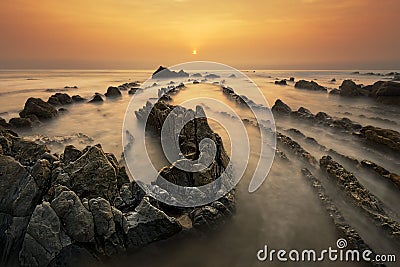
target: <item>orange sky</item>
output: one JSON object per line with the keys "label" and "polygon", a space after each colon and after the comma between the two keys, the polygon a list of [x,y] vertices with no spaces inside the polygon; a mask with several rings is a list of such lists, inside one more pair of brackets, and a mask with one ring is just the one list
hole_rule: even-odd
{"label": "orange sky", "polygon": [[[400,1],[394,0],[265,0],[127,0],[0,0],[0,68],[154,68],[161,64],[170,65],[192,60],[211,60],[231,65],[238,68],[279,69],[400,69],[400,37],[398,33]],[[197,55],[192,55],[193,48],[197,50]]]}

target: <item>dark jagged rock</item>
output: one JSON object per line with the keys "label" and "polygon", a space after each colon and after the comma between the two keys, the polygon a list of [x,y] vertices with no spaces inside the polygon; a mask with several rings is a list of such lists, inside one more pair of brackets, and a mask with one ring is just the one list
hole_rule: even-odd
{"label": "dark jagged rock", "polygon": [[368,125],[370,126],[361,127],[359,136],[364,138],[368,141],[375,144],[382,145],[388,148],[398,152],[400,151],[400,133],[394,130],[389,129],[385,129]]}
{"label": "dark jagged rock", "polygon": [[27,129],[32,128],[32,121],[28,118],[11,118],[9,122],[9,123],[12,128],[21,129]]}
{"label": "dark jagged rock", "polygon": [[56,256],[62,249],[64,247],[72,243],[71,239],[63,232],[60,220],[57,215],[48,202],[44,202],[36,207],[32,215],[27,228],[19,258],[21,266],[32,266],[32,264],[39,266],[47,266]]}
{"label": "dark jagged rock", "polygon": [[336,79],[334,78],[332,78],[330,82],[336,82]]}
{"label": "dark jagged rock", "polygon": [[67,188],[62,186],[58,186],[55,190],[55,198],[51,203],[51,207],[56,213],[60,219],[66,230],[66,233],[73,239],[79,242],[88,242],[93,240],[94,236],[94,227],[93,216],[91,212],[83,205],[81,201],[75,193]]}
{"label": "dark jagged rock", "polygon": [[64,150],[64,152],[62,156],[62,161],[66,164],[67,164],[76,160],[80,157],[81,157],[82,153],[81,151],[74,146],[72,145],[67,145]]}
{"label": "dark jagged rock", "polygon": [[356,177],[337,162],[333,160],[330,156],[323,156],[320,160],[320,167],[327,173],[330,178],[334,179],[335,183],[345,192],[360,209],[373,219],[377,224],[397,238],[400,238],[400,224],[392,219],[385,210],[384,204],[374,195],[360,183]]}
{"label": "dark jagged rock", "polygon": [[108,86],[107,92],[105,94],[106,97],[112,98],[121,97],[122,95],[118,87],[116,87],[110,86],[109,88]]}
{"label": "dark jagged rock", "polygon": [[326,91],[328,90],[324,87],[313,81],[300,80],[295,83],[295,88],[302,89],[317,91]]}
{"label": "dark jagged rock", "polygon": [[340,86],[340,95],[343,96],[361,96],[365,95],[366,91],[361,89],[361,85],[357,85],[356,83],[351,80],[344,80]]}
{"label": "dark jagged rock", "polygon": [[295,78],[294,77],[290,77],[289,80],[290,82],[294,82],[295,80]]}
{"label": "dark jagged rock", "polygon": [[361,166],[365,167],[363,168],[371,169],[382,177],[389,180],[393,183],[400,189],[400,177],[398,174],[389,172],[389,171],[373,162],[368,160],[362,160],[361,162]]}
{"label": "dark jagged rock", "polygon": [[386,104],[400,105],[400,83],[396,82],[388,81],[380,83],[375,83],[371,95],[379,102]]}
{"label": "dark jagged rock", "polygon": [[57,93],[51,96],[50,96],[47,102],[52,105],[55,106],[65,105],[72,104],[73,100],[72,99],[68,94],[64,93]]}
{"label": "dark jagged rock", "polygon": [[398,73],[397,73],[393,75],[392,81],[400,81],[400,74]]}
{"label": "dark jagged rock", "polygon": [[274,82],[275,84],[280,85],[287,85],[286,79],[282,79],[284,80],[276,81]]}
{"label": "dark jagged rock", "polygon": [[43,120],[51,119],[52,118],[56,116],[57,116],[57,111],[53,106],[39,98],[29,98],[26,102],[23,110],[19,114],[21,118],[29,118],[30,115],[35,115],[38,119]]}
{"label": "dark jagged rock", "polygon": [[279,99],[278,98],[275,102],[275,103],[271,110],[272,110],[272,112],[280,114],[288,115],[292,112],[291,108],[282,101]]}
{"label": "dark jagged rock", "polygon": [[124,214],[125,223],[124,230],[126,237],[126,244],[128,248],[139,248],[149,243],[159,240],[167,238],[179,232],[182,228],[176,219],[168,216],[163,212],[152,205],[147,198],[143,198],[140,204],[136,207],[135,211]]}
{"label": "dark jagged rock", "polygon": [[82,102],[86,101],[86,99],[81,97],[80,95],[73,95],[72,97],[72,101],[75,102]]}
{"label": "dark jagged rock", "polygon": [[70,176],[70,188],[81,198],[85,197],[87,198],[102,197],[110,201],[114,200],[118,193],[117,184],[117,172],[113,165],[109,160],[106,154],[105,154],[100,146],[94,146],[86,148],[82,153],[82,156],[64,167],[65,172]]}
{"label": "dark jagged rock", "polygon": [[89,102],[90,103],[99,103],[104,101],[101,95],[102,94],[96,93],[95,94]]}
{"label": "dark jagged rock", "polygon": [[169,69],[162,66],[161,66],[153,73],[152,78],[153,79],[161,79],[168,78],[189,77],[189,74],[181,70],[178,72],[169,70]]}

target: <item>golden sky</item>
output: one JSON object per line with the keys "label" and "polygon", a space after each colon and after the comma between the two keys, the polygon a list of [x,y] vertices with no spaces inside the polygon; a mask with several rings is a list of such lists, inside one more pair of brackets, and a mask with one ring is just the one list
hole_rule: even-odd
{"label": "golden sky", "polygon": [[[394,0],[192,0],[17,0],[0,0],[0,68],[142,68],[152,69],[160,65],[172,65],[191,60],[207,60],[221,62],[238,68],[257,69],[400,69],[400,36],[398,28],[399,23],[400,1]],[[194,48],[198,54],[193,55]]]}

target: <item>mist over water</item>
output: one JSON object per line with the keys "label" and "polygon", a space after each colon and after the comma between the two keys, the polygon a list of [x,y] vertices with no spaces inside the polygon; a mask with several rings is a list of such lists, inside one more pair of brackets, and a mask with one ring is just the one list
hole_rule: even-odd
{"label": "mist over water", "polygon": [[[299,171],[305,166],[293,154],[278,146],[289,157],[290,163],[276,157],[266,181],[255,193],[248,193],[248,186],[259,156],[260,131],[252,125],[246,125],[251,147],[249,165],[237,188],[237,210],[235,215],[219,229],[204,236],[183,232],[173,238],[152,244],[130,255],[113,260],[109,264],[116,266],[258,266],[266,265],[279,266],[284,263],[257,262],[256,252],[265,245],[274,249],[313,249],[320,250],[334,247],[339,236],[335,227],[310,184]],[[400,111],[398,107],[385,105],[363,98],[348,99],[335,95],[296,89],[289,81],[287,86],[274,85],[274,80],[287,78],[313,80],[329,88],[338,88],[343,79],[353,79],[356,83],[369,84],[386,77],[350,74],[350,71],[244,71],[258,85],[271,107],[278,98],[295,110],[302,106],[314,113],[322,111],[339,118],[346,117],[363,125],[372,125],[400,131]],[[143,82],[151,76],[151,71],[0,71],[0,116],[7,119],[17,116],[28,97],[40,97],[45,100],[58,90],[73,95],[77,94],[88,99],[96,92],[105,93],[108,86],[135,81]],[[68,112],[32,131],[21,132],[22,136],[46,143],[53,152],[62,153],[64,146],[71,143],[81,149],[87,145],[100,143],[106,152],[112,152],[119,158],[122,152],[122,126],[125,112],[131,97],[123,91],[123,98],[108,100],[101,104],[79,103],[67,106]],[[340,153],[360,160],[367,159],[375,162],[392,172],[399,173],[400,167],[398,155],[370,147],[355,137],[335,130],[310,125],[306,123],[288,118],[275,118],[276,130],[291,137],[316,158],[320,158],[327,153],[286,130],[296,128],[307,136],[315,139],[319,143]],[[378,253],[395,253],[400,256],[400,244],[386,235],[363,215],[351,206],[341,192],[326,179],[324,174],[317,171],[312,173],[319,177],[349,223],[353,225],[367,243]],[[335,158],[348,170],[354,173],[362,184],[383,201],[391,211],[397,221],[400,217],[400,194],[393,185],[367,172],[363,171]],[[190,85],[172,97],[171,103],[175,105],[197,96],[206,96],[218,100],[231,107],[243,118],[251,118],[249,111],[226,97],[217,85],[209,84]],[[210,125],[223,139],[225,149],[230,153],[230,139],[223,127],[213,120],[209,120]],[[147,144],[154,161],[163,161],[163,157],[156,158],[161,152],[156,142],[149,137]],[[221,120],[230,120],[215,106],[204,106],[205,112]],[[246,81],[237,81],[241,88],[232,85],[236,93],[245,95],[256,103],[259,101],[246,94]],[[324,263],[324,266],[363,266],[363,263]],[[298,266],[298,263],[285,263],[285,266]],[[77,85],[77,89],[63,87]],[[209,82],[218,81],[222,79],[210,79]],[[321,266],[317,264],[306,263],[312,266]],[[338,82],[330,82],[333,77]],[[163,82],[157,81],[159,87]]]}

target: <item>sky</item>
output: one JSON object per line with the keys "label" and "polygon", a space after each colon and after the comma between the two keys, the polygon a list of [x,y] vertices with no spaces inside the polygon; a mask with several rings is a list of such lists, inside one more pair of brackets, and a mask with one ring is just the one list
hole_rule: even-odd
{"label": "sky", "polygon": [[0,68],[24,69],[28,68],[123,69],[153,69],[161,65],[169,66],[189,61],[198,60],[216,61],[242,69],[400,69],[400,37],[398,33],[400,1],[393,0],[181,0],[41,0],[0,0]]}

